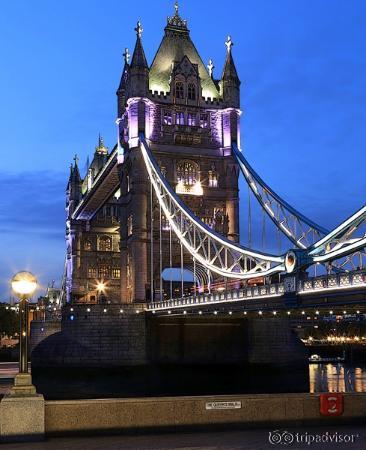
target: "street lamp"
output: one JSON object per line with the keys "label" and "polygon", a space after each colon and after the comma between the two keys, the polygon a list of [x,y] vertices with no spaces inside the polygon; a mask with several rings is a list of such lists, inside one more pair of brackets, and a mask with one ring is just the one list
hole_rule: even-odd
{"label": "street lamp", "polygon": [[101,294],[104,293],[105,289],[105,284],[102,282],[98,282],[97,285],[98,299],[98,303],[100,303],[101,298]]}
{"label": "street lamp", "polygon": [[11,283],[12,289],[20,300],[19,305],[20,324],[19,343],[20,352],[19,359],[19,372],[15,379],[15,388],[12,389],[17,393],[22,393],[24,394],[35,393],[35,389],[31,382],[31,377],[28,371],[28,300],[34,293],[37,287],[37,281],[34,275],[29,272],[23,271],[18,273],[12,278]]}

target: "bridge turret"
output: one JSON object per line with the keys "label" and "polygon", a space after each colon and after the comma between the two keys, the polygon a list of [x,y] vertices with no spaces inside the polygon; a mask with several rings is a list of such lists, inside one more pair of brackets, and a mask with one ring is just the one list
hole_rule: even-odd
{"label": "bridge turret", "polygon": [[231,107],[238,108],[240,107],[240,82],[232,55],[232,51],[233,41],[229,35],[225,44],[227,48],[227,54],[225,63],[220,83],[221,93],[226,104]]}
{"label": "bridge turret", "polygon": [[149,69],[143,47],[142,42],[142,35],[143,29],[139,21],[135,29],[137,36],[136,42],[130,66],[129,67],[129,74],[127,86],[128,86],[128,97],[144,97],[148,94],[149,76]]}
{"label": "bridge turret", "polygon": [[126,48],[123,54],[124,60],[124,65],[121,77],[119,86],[116,93],[117,97],[118,118],[120,118],[125,110],[126,102],[126,92],[127,84],[129,76],[129,67],[130,54],[128,48]]}
{"label": "bridge turret", "polygon": [[68,217],[71,217],[72,213],[75,209],[78,203],[80,202],[82,193],[81,192],[81,188],[82,182],[78,166],[78,158],[75,154],[74,160],[74,164],[71,164],[70,169],[70,173],[68,182],[66,190],[66,208]]}

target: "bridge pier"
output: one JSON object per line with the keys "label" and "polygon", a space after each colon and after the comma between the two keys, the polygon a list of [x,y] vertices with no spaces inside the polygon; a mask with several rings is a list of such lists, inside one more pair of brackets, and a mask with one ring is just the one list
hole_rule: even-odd
{"label": "bridge pier", "polygon": [[[291,330],[288,319],[246,318],[241,315],[201,315],[159,316],[144,312],[144,304],[124,305],[69,305],[64,308],[61,332],[50,336],[39,344],[32,353],[32,367],[35,385],[41,393],[48,389],[52,398],[52,391],[58,383],[62,386],[67,381],[67,395],[76,396],[88,391],[93,386],[98,391],[100,385],[112,378],[111,389],[122,396],[139,395],[193,395],[214,393],[283,392],[305,392],[309,390],[307,352],[302,343]],[[74,395],[72,385],[77,381],[83,384],[83,388],[75,387]],[[57,386],[58,395],[62,396],[62,389]],[[54,386],[49,387],[49,379],[54,381]]]}

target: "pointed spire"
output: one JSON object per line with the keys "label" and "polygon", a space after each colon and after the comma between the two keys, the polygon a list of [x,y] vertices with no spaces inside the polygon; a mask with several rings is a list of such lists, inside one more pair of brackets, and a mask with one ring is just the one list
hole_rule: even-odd
{"label": "pointed spire", "polygon": [[95,153],[99,154],[100,155],[107,155],[108,153],[108,148],[104,145],[104,141],[103,138],[99,132],[98,140],[98,144],[95,149]]}
{"label": "pointed spire", "polygon": [[227,48],[227,54],[224,68],[222,76],[222,80],[229,80],[237,82],[240,84],[239,78],[237,72],[233,58],[232,53],[232,48],[234,44],[230,36],[229,35],[225,43],[225,44]]}
{"label": "pointed spire", "polygon": [[239,108],[240,106],[240,82],[235,65],[233,58],[232,52],[233,42],[229,35],[225,43],[227,51],[225,63],[220,83],[221,90],[221,94],[224,100],[229,106]]}
{"label": "pointed spire", "polygon": [[69,184],[72,183],[79,183],[81,180],[81,178],[78,166],[78,161],[79,159],[76,153],[73,159],[74,160],[74,164],[71,164],[70,167]]}
{"label": "pointed spire", "polygon": [[133,54],[131,63],[130,67],[133,68],[148,68],[147,60],[146,59],[142,44],[141,36],[142,36],[143,29],[141,24],[139,20],[135,29],[137,37],[135,48]]}
{"label": "pointed spire", "polygon": [[187,25],[187,21],[182,19],[180,15],[179,14],[179,5],[177,0],[174,5],[174,14],[172,17],[168,17],[167,20],[167,27],[165,28],[171,28],[176,30],[177,31],[183,31],[187,32],[188,30]]}

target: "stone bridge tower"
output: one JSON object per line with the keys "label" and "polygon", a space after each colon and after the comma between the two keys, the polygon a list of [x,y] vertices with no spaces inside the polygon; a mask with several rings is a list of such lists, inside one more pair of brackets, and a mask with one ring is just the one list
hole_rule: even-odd
{"label": "stone bridge tower", "polygon": [[[121,299],[123,303],[148,301],[150,297],[150,286],[151,224],[155,222],[153,252],[156,259],[154,266],[154,286],[158,286],[160,275],[158,238],[159,208],[155,203],[153,210],[154,222],[151,222],[150,196],[150,184],[138,144],[138,134],[143,132],[163,174],[176,192],[198,217],[209,226],[234,241],[239,241],[238,168],[231,151],[231,143],[239,141],[240,95],[240,83],[232,56],[232,42],[229,36],[226,42],[226,58],[221,78],[215,80],[212,60],[206,68],[190,37],[187,21],[181,18],[176,4],[175,14],[168,18],[162,41],[150,67],[147,62],[142,43],[142,25],[138,23],[136,29],[137,38],[131,61],[127,49],[125,53],[125,64],[117,93],[118,107],[119,141],[124,153],[124,162],[120,166],[121,195],[120,200]],[[163,216],[163,269],[170,264],[168,253],[169,226],[164,226]],[[173,267],[178,267],[180,259],[180,245],[173,241]],[[192,260],[185,256],[185,264],[192,264]]]}

